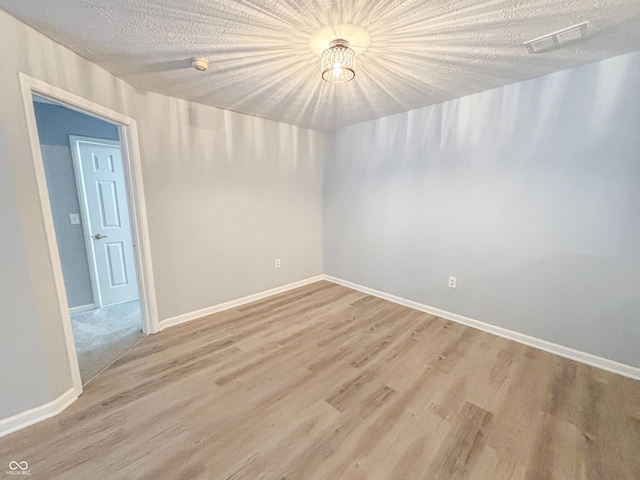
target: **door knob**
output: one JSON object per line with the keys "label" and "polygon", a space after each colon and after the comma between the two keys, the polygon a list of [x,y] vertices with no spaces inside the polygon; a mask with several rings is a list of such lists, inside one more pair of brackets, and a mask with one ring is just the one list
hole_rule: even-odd
{"label": "door knob", "polygon": [[105,235],[103,235],[99,233],[97,234],[95,234],[94,237],[96,240],[104,239],[102,238],[107,238],[107,236]]}

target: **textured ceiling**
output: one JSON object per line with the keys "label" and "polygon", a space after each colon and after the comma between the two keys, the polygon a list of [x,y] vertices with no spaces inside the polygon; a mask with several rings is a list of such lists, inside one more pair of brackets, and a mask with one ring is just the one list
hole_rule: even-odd
{"label": "textured ceiling", "polygon": [[[0,7],[138,88],[322,131],[428,105],[640,49],[640,0],[301,0],[0,0]],[[357,55],[357,78],[346,84],[334,85],[321,81],[318,53],[334,38],[344,36],[353,42]],[[523,45],[525,41],[588,20],[591,35],[552,51],[531,55]],[[190,59],[202,55],[212,63],[208,72],[198,72],[190,68]]]}

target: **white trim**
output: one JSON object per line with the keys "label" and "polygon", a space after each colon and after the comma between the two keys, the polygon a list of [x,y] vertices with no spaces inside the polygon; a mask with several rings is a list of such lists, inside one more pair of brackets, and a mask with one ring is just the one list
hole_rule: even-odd
{"label": "white trim", "polygon": [[344,280],[327,275],[322,275],[325,280],[377,297],[411,308],[421,311],[474,328],[545,351],[636,380],[640,380],[640,368],[624,364],[534,337],[496,326],[433,307],[429,306]]}
{"label": "white trim", "polygon": [[54,416],[60,413],[68,406],[77,399],[81,391],[71,388],[56,399],[43,405],[36,407],[7,418],[0,420],[0,437],[2,437],[29,426]]}
{"label": "white trim", "polygon": [[93,310],[97,308],[95,304],[85,304],[87,305],[82,305],[74,307],[70,307],[69,310],[70,314],[74,314],[81,313],[87,311]]}
{"label": "white trim", "polygon": [[253,302],[262,299],[316,282],[320,281],[324,279],[324,275],[319,275],[254,294],[202,309],[163,320],[160,323],[161,330],[180,324],[194,320],[226,310]]}
{"label": "white trim", "polygon": [[43,221],[50,265],[52,270],[58,303],[59,314],[61,318],[68,362],[72,381],[71,393],[51,402],[0,422],[2,430],[13,431],[58,413],[79,396],[83,391],[63,276],[48,191],[33,102],[33,94],[56,101],[70,108],[95,117],[105,119],[118,124],[126,175],[134,246],[138,251],[136,262],[144,333],[157,333],[159,329],[145,202],[136,121],[126,116],[20,72],[19,75],[23,104]]}
{"label": "white trim", "polygon": [[131,119],[129,124],[120,123],[119,130],[119,135],[122,148],[123,162],[128,189],[128,197],[131,207],[129,211],[134,247],[138,252],[135,256],[137,264],[136,266],[140,304],[143,321],[143,331],[148,334],[154,334],[160,331],[157,307],[155,284],[153,273],[146,205],[144,190],[142,170],[142,164],[138,139],[137,122]]}
{"label": "white trim", "polygon": [[66,300],[66,296],[55,235],[55,230],[51,213],[32,97],[33,94],[56,101],[70,108],[92,116],[118,124],[130,211],[131,228],[134,244],[143,329],[145,333],[158,333],[159,326],[153,273],[141,163],[136,121],[129,117],[20,72],[20,79],[27,124],[32,151],[51,262],[54,273],[60,307],[65,325],[65,336],[70,358],[70,363],[75,382],[81,379],[77,370],[77,361]]}
{"label": "white trim", "polygon": [[57,242],[47,187],[46,177],[35,116],[35,111],[32,99],[32,95],[35,91],[30,78],[20,73],[21,88],[28,132],[40,201],[50,262],[53,273],[59,311],[63,321],[63,330],[69,366],[71,372],[73,387],[80,394],[82,390],[82,385],[69,312],[66,292]]}

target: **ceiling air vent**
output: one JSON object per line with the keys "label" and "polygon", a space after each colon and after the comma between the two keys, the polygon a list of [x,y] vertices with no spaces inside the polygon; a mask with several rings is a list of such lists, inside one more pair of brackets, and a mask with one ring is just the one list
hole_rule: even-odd
{"label": "ceiling air vent", "polygon": [[564,44],[577,39],[582,38],[587,36],[589,32],[588,26],[588,22],[583,22],[583,23],[572,26],[531,40],[524,43],[528,51],[532,54],[547,51],[559,47]]}

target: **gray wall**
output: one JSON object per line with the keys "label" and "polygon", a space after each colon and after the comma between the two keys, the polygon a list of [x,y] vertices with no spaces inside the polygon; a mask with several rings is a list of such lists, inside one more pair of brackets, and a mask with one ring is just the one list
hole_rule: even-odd
{"label": "gray wall", "polygon": [[[18,199],[20,184],[16,183],[9,159],[12,149],[7,138],[0,133],[0,245],[0,336],[0,419],[10,413],[16,413],[38,405],[54,398],[52,383],[70,381],[70,377],[63,375],[56,375],[48,369],[47,343],[44,338],[49,332],[42,328],[39,322],[29,321],[41,317],[43,312],[34,301],[33,288],[38,279],[30,278],[31,266],[28,259],[27,248],[22,236],[21,215]],[[61,345],[62,340],[61,333],[54,329],[49,344]],[[5,105],[7,97],[0,88],[0,104]],[[53,354],[52,358],[60,360],[60,355]],[[4,110],[0,107],[0,119]]]}
{"label": "gray wall", "polygon": [[[330,275],[471,318],[635,366],[640,365],[640,52],[425,108],[336,131],[334,152],[328,152],[325,167],[325,273]],[[446,288],[449,275],[458,277],[458,289]]]}
{"label": "gray wall", "polygon": [[[0,293],[0,420],[53,400],[73,385],[68,366],[52,268],[49,260],[18,74],[22,72],[137,119],[159,315],[161,320],[297,281],[322,273],[322,185],[323,135],[317,132],[195,104],[157,94],[139,91],[0,10],[0,106],[0,235],[3,247],[0,251],[2,289]],[[274,258],[282,258],[282,268],[274,269]]]}
{"label": "gray wall", "polygon": [[77,135],[119,141],[118,126],[61,106],[35,102],[34,106],[46,175],[51,207],[69,307],[83,306],[94,303],[91,285],[89,266],[82,225],[71,225],[69,217],[70,213],[80,213],[79,200],[74,171],[73,160],[68,135]]}

